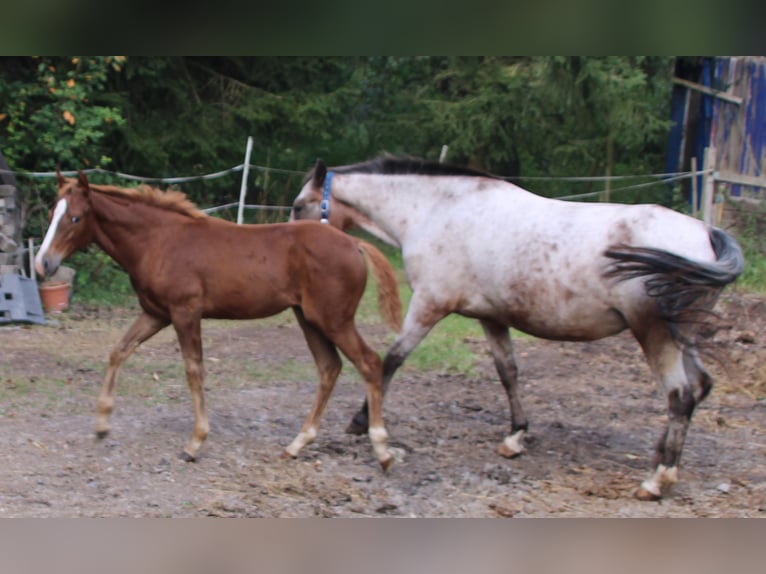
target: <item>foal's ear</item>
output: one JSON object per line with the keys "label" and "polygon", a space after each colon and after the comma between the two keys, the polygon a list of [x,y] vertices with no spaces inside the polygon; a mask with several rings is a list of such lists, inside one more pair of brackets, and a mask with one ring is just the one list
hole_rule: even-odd
{"label": "foal's ear", "polygon": [[82,170],[78,170],[78,182],[84,193],[87,194],[89,190],[89,184],[87,178],[85,174]]}
{"label": "foal's ear", "polygon": [[313,179],[313,183],[315,187],[323,187],[327,171],[327,168],[323,160],[317,157],[316,163],[314,169]]}
{"label": "foal's ear", "polygon": [[64,186],[66,182],[66,180],[62,175],[60,170],[60,166],[61,165],[57,164],[56,169],[56,179],[58,187],[60,188]]}

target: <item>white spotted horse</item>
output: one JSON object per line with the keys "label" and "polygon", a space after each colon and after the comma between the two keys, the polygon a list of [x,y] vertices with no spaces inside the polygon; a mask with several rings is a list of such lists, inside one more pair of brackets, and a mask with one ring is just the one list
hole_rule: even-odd
{"label": "white spotted horse", "polygon": [[[550,340],[591,341],[629,330],[639,342],[653,374],[667,398],[668,420],[657,446],[653,472],[635,492],[639,499],[656,500],[677,480],[679,463],[692,412],[711,390],[712,380],[700,361],[695,336],[725,286],[736,280],[743,268],[743,253],[731,234],[663,206],[573,202],[542,197],[490,174],[415,158],[386,156],[361,163],[329,169],[318,159],[293,204],[291,219],[320,219],[344,230],[356,226],[401,249],[406,275],[413,294],[402,328],[383,361],[383,393],[399,366],[439,320],[453,312],[480,321],[510,405],[511,429],[497,450],[508,458],[523,453],[528,421],[521,404],[509,327]],[[366,405],[355,415],[348,432],[361,432],[368,426]]]}

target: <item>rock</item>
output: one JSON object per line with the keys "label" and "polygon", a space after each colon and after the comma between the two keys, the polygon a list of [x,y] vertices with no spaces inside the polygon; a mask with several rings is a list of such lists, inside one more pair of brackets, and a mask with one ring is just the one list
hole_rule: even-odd
{"label": "rock", "polygon": [[730,484],[726,482],[720,484],[715,488],[720,492],[727,494],[730,492]]}
{"label": "rock", "polygon": [[750,330],[744,330],[739,333],[735,339],[735,341],[740,343],[747,344],[754,344],[756,341],[756,337],[754,332]]}

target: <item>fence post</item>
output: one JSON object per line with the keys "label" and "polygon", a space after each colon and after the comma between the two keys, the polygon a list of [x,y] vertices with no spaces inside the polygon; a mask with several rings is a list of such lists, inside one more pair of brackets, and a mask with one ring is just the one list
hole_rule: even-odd
{"label": "fence post", "polygon": [[716,151],[715,147],[711,146],[705,149],[703,166],[704,176],[704,183],[703,185],[701,207],[703,221],[707,224],[712,224],[713,218],[713,201],[715,182],[715,176],[714,171],[716,160]]}
{"label": "fence post", "polygon": [[691,190],[692,216],[696,218],[698,215],[698,206],[699,202],[698,193],[697,166],[697,157],[693,156],[691,159],[691,173],[692,171]]}
{"label": "fence post", "polygon": [[247,187],[247,180],[249,173],[250,160],[252,149],[253,139],[252,141],[252,136],[249,136],[247,142],[243,171],[240,193],[240,195],[237,218],[237,224],[242,224],[243,220],[243,213]]}
{"label": "fence post", "polygon": [[29,237],[28,242],[29,256],[30,278],[36,281],[37,279],[35,265],[35,253],[34,238]]}

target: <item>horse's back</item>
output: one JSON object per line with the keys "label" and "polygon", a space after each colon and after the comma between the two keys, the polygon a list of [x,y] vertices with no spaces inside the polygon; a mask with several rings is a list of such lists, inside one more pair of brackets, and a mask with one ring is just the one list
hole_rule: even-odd
{"label": "horse's back", "polygon": [[190,222],[181,228],[168,230],[156,257],[149,257],[156,271],[147,273],[145,296],[158,308],[167,307],[175,300],[194,298],[201,302],[203,316],[213,318],[258,318],[275,314],[291,306],[302,305],[307,298],[312,300],[323,299],[336,305],[345,295],[351,299],[361,297],[366,281],[365,263],[352,238],[339,231],[317,222],[304,222],[246,225],[238,225],[211,218]]}
{"label": "horse's back", "polygon": [[439,300],[451,311],[474,317],[490,317],[535,335],[552,339],[590,340],[615,334],[629,326],[624,316],[647,311],[653,304],[645,290],[643,279],[617,282],[604,275],[610,260],[604,254],[612,247],[622,245],[649,247],[668,251],[694,261],[711,262],[715,259],[707,226],[698,220],[657,205],[594,204],[551,200],[500,184],[495,191],[456,202],[424,226],[423,233],[404,249],[405,263],[413,288],[429,289],[431,297]]}

